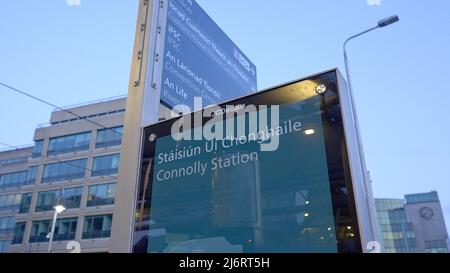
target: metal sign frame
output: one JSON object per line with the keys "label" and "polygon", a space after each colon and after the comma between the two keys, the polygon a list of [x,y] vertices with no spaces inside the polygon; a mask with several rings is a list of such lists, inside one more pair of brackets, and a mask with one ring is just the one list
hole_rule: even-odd
{"label": "metal sign frame", "polygon": [[[336,68],[309,76],[264,90],[256,94],[247,95],[229,102],[221,104],[222,107],[229,105],[234,105],[238,101],[242,102],[248,97],[255,96],[298,82],[323,74],[335,71],[337,80],[337,85],[341,107],[344,134],[347,150],[349,174],[351,175],[351,184],[350,190],[352,190],[351,197],[354,201],[351,205],[356,213],[357,221],[358,236],[360,239],[362,252],[371,252],[373,249],[368,249],[372,242],[376,242],[380,240],[377,230],[376,217],[374,210],[371,185],[366,181],[364,175],[366,172],[364,159],[361,155],[362,144],[358,142],[358,133],[352,96],[340,71]],[[175,118],[161,123],[170,123],[180,118]],[[156,124],[148,127],[154,127],[158,124]],[[143,140],[147,137],[144,135]],[[136,201],[138,197],[136,193]]]}

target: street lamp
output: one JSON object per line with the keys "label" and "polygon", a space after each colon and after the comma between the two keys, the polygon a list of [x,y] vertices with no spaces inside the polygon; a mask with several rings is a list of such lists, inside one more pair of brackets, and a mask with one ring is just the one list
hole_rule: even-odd
{"label": "street lamp", "polygon": [[[350,41],[354,39],[379,28],[383,28],[399,21],[399,17],[395,14],[394,16],[388,17],[378,22],[377,26],[371,28],[348,38],[344,43],[343,48],[346,73],[349,92],[353,110],[353,114],[356,132],[358,145],[359,149],[359,154],[361,167],[363,171],[364,188],[368,199],[373,200],[372,188],[371,184],[371,180],[367,171],[362,144],[358,118],[356,112],[356,108],[354,102],[353,95],[353,91],[348,58],[347,50],[347,46]],[[375,204],[369,204],[370,223],[372,228],[372,234],[373,238],[377,237],[376,231],[377,229],[376,223],[373,222],[372,219],[376,219],[375,210]]]}
{"label": "street lamp", "polygon": [[52,246],[55,230],[57,218],[58,214],[59,214],[65,211],[66,209],[63,205],[59,204],[59,205],[54,206],[54,215],[52,224],[51,231],[49,235],[49,242],[48,253],[51,253]]}
{"label": "street lamp", "polygon": [[350,91],[352,91],[352,87],[350,74],[348,58],[347,51],[347,46],[348,42],[349,42],[355,38],[356,38],[374,30],[388,26],[399,21],[399,17],[395,15],[390,17],[389,17],[382,20],[378,22],[377,26],[371,28],[367,30],[352,36],[348,38],[345,42],[343,47],[344,51],[345,67],[346,68],[347,80]]}

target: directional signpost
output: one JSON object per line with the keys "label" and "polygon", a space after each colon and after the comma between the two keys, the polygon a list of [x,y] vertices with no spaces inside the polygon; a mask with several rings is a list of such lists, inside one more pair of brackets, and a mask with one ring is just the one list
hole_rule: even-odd
{"label": "directional signpost", "polygon": [[202,97],[205,106],[215,104],[238,97],[256,91],[257,86],[256,79],[256,67],[195,1],[185,0],[169,0],[166,9],[165,41],[163,63],[162,67],[161,98],[162,102],[170,107],[184,105],[193,109],[194,97]]}
{"label": "directional signpost", "polygon": [[[170,109],[178,108],[176,112],[189,112],[207,106],[216,104],[252,93],[257,91],[257,76],[256,67],[248,58],[194,0],[170,0],[159,2],[155,11],[158,15],[158,27],[154,34],[154,54],[150,56],[149,62],[151,78],[147,80],[153,84],[146,87],[145,101],[143,107],[144,114],[142,128],[155,122],[154,112],[154,108],[159,107],[154,100],[159,96],[161,104]],[[202,105],[194,105],[195,98],[202,98]]]}

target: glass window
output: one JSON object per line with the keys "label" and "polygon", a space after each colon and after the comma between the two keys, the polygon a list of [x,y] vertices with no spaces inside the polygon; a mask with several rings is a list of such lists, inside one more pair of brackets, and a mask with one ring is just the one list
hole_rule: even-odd
{"label": "glass window", "polygon": [[95,206],[99,206],[110,205],[114,204],[116,187],[116,183],[111,183],[107,184],[98,185],[90,186],[89,189],[89,193],[88,197],[87,204],[88,207]]}
{"label": "glass window", "polygon": [[6,235],[14,232],[15,222],[15,217],[13,216],[10,216],[6,217],[0,217],[0,235]]}
{"label": "glass window", "polygon": [[82,191],[82,187],[79,187],[75,188],[70,188],[63,190],[63,202],[64,206],[68,209],[79,208],[81,203]]}
{"label": "glass window", "polygon": [[444,240],[434,240],[430,241],[425,241],[425,246],[427,254],[428,253],[448,253],[447,242]]}
{"label": "glass window", "polygon": [[31,232],[29,240],[30,243],[41,242],[49,241],[48,240],[47,236],[50,231],[50,220],[46,220],[42,221],[34,221],[32,225]]}
{"label": "glass window", "polygon": [[26,223],[24,222],[20,223],[17,223],[15,224],[14,235],[12,242],[12,244],[22,244],[25,231],[26,225]]}
{"label": "glass window", "polygon": [[20,205],[19,212],[20,214],[24,214],[29,212],[30,206],[31,205],[32,193],[25,193],[21,195]]}
{"label": "glass window", "polygon": [[9,240],[0,240],[0,253],[7,253],[10,245],[11,243],[11,241]]}
{"label": "glass window", "polygon": [[28,213],[31,201],[31,199],[32,193],[23,193],[25,194],[15,193],[17,194],[12,194],[4,195],[0,196],[0,211],[9,211],[19,213]]}
{"label": "glass window", "polygon": [[33,150],[32,156],[33,158],[37,158],[41,156],[42,152],[43,144],[44,144],[44,140],[39,140],[35,141],[35,144]]}
{"label": "glass window", "polygon": [[79,208],[81,203],[82,187],[78,187],[76,188],[71,188],[60,190],[55,190],[49,191],[39,192],[38,198],[35,210],[36,212],[49,211],[53,210],[53,208],[61,197],[61,203],[68,209]]}
{"label": "glass window", "polygon": [[86,215],[83,230],[83,234],[82,238],[84,239],[101,238],[105,238],[110,237],[112,221],[112,214],[107,215],[87,216]]}
{"label": "glass window", "polygon": [[409,238],[408,237],[406,241],[408,246],[411,250],[412,252],[413,250],[417,245],[417,243],[414,235],[413,237]]}
{"label": "glass window", "polygon": [[6,159],[0,160],[0,166],[5,166],[17,164],[27,162],[29,157],[25,156],[26,157],[19,157]]}
{"label": "glass window", "polygon": [[53,206],[55,205],[59,191],[56,190],[54,191],[39,192],[35,210],[36,212],[47,211],[53,210]]}
{"label": "glass window", "polygon": [[123,132],[123,126],[112,128],[100,130],[97,133],[96,144],[96,148],[101,148],[115,146],[121,145]]}
{"label": "glass window", "polygon": [[[77,222],[77,218],[66,218],[64,219],[58,219],[55,226],[54,241],[59,241],[74,240],[76,231]],[[41,221],[33,221],[29,242],[31,243],[40,242],[45,242],[49,240],[47,236],[51,230],[51,220],[43,220]]]}
{"label": "glass window", "polygon": [[29,185],[35,184],[37,175],[38,167],[39,166],[30,166],[28,170],[26,182],[28,186]]}
{"label": "glass window", "polygon": [[75,160],[63,162],[54,163],[45,165],[44,170],[43,178],[42,179],[42,183],[47,183],[59,181],[79,179],[84,178],[87,165],[87,159],[78,159],[80,160]]}
{"label": "glass window", "polygon": [[0,175],[0,188],[5,188],[18,187],[24,183],[27,177],[27,171],[23,171],[21,172],[9,173]]}
{"label": "glass window", "polygon": [[78,134],[60,137],[50,139],[49,146],[47,151],[47,155],[53,155],[83,151],[88,150],[89,148],[91,137],[91,132],[86,132],[84,133]]}
{"label": "glass window", "polygon": [[92,172],[92,176],[99,176],[106,175],[117,174],[119,169],[120,154],[113,154],[115,155],[111,155],[96,157],[94,159],[93,169]]}
{"label": "glass window", "polygon": [[6,189],[7,188],[20,187],[34,184],[35,182],[37,171],[38,166],[32,166],[34,167],[30,167],[28,171],[15,172],[13,173],[0,174],[0,188]]}
{"label": "glass window", "polygon": [[406,195],[405,198],[407,204],[412,204],[428,202],[439,202],[439,200],[438,193],[434,191],[433,192],[427,193],[416,194]]}
{"label": "glass window", "polygon": [[57,241],[61,241],[74,240],[75,238],[77,223],[77,218],[68,218],[64,219],[60,219],[57,223],[55,227],[55,235],[54,240]]}

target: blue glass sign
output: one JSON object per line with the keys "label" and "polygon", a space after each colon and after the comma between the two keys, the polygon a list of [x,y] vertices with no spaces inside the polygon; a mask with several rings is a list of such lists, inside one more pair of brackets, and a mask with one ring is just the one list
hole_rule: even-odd
{"label": "blue glass sign", "polygon": [[[144,128],[139,191],[137,195],[134,241],[134,252],[156,253],[353,253],[362,251],[358,219],[356,211],[352,174],[350,170],[339,89],[336,70],[321,74],[248,96]],[[326,93],[317,92],[318,87],[325,87]]]}
{"label": "blue glass sign", "polygon": [[203,101],[203,106],[212,105],[249,94],[257,90],[256,67],[194,0],[169,0],[167,6],[167,18],[165,30],[165,40],[161,88],[161,102],[171,108],[180,105],[187,106],[194,111],[194,97],[201,97]]}

